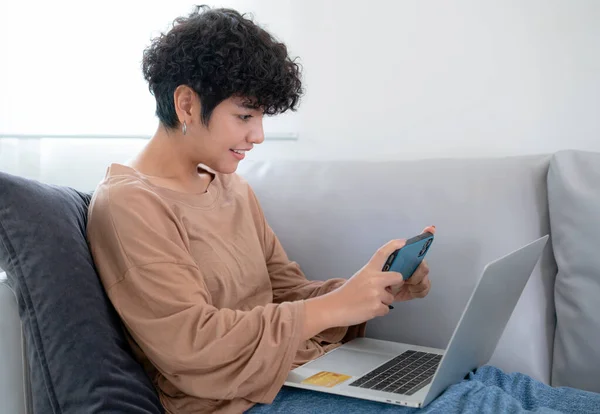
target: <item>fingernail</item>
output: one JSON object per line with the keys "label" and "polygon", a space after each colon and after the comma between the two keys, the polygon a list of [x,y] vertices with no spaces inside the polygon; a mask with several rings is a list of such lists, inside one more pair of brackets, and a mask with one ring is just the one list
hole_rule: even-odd
{"label": "fingernail", "polygon": [[389,309],[392,310],[395,308],[391,305],[388,305]]}
{"label": "fingernail", "polygon": [[436,226],[434,225],[431,226],[434,228],[436,228]]}

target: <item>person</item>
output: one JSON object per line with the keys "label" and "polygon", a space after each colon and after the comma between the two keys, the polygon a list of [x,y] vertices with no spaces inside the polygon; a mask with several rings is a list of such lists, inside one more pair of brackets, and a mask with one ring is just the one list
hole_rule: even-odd
{"label": "person", "polygon": [[[159,126],[147,145],[127,164],[112,163],[96,189],[89,208],[87,236],[100,279],[125,328],[132,350],[153,382],[167,413],[312,412],[342,413],[379,411],[404,413],[409,408],[302,390],[281,388],[289,371],[365,333],[365,322],[387,314],[391,303],[426,297],[431,287],[425,260],[407,282],[398,273],[381,271],[386,258],[405,241],[393,240],[381,247],[364,267],[347,279],[342,277],[324,281],[308,280],[297,263],[290,261],[264,215],[259,202],[250,185],[234,172],[247,152],[264,140],[263,117],[296,109],[303,92],[299,65],[288,56],[286,46],[245,16],[233,10],[197,7],[191,14],[175,19],[172,29],[154,39],[143,55],[143,74],[155,99]],[[512,412],[543,407],[589,412],[600,406],[600,395],[572,389],[554,389],[521,374],[508,375],[488,367],[476,373],[466,390],[452,387],[426,408],[423,412],[458,412],[458,407],[483,408],[483,412]],[[391,287],[401,287],[394,297]],[[423,230],[435,233],[434,226]]]}
{"label": "person", "polygon": [[[112,163],[94,193],[89,210],[87,237],[104,288],[122,320],[135,353],[153,381],[167,413],[242,412],[257,403],[270,403],[275,398],[291,369],[313,359],[355,337],[364,335],[364,322],[387,313],[392,302],[425,297],[431,288],[426,261],[405,284],[401,274],[381,270],[388,256],[403,245],[403,240],[392,240],[377,251],[369,262],[352,277],[320,281],[308,280],[296,262],[290,261],[268,222],[250,185],[234,172],[247,152],[264,140],[263,117],[296,109],[303,92],[299,65],[289,57],[286,47],[248,18],[233,10],[199,7],[189,15],[176,19],[171,30],[155,39],[143,54],[143,74],[155,99],[159,126],[145,147],[127,164]],[[402,285],[395,297],[389,287]]]}

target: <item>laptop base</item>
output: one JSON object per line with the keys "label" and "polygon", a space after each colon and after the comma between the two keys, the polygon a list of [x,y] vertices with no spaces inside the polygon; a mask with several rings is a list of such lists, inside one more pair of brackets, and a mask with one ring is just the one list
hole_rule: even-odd
{"label": "laptop base", "polygon": [[[284,385],[322,392],[410,407],[420,408],[430,385],[425,385],[412,395],[408,395],[356,387],[351,384],[366,374],[401,354],[407,351],[415,351],[443,355],[444,350],[366,338],[357,338],[302,366],[291,371]],[[309,379],[323,372],[328,373],[339,374],[340,382],[331,387],[315,384]]]}

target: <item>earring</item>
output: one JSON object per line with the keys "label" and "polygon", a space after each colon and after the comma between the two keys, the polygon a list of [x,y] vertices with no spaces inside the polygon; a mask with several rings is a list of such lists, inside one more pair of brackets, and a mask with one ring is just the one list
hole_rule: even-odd
{"label": "earring", "polygon": [[187,129],[186,120],[185,122],[184,120],[182,129],[183,135],[186,135]]}

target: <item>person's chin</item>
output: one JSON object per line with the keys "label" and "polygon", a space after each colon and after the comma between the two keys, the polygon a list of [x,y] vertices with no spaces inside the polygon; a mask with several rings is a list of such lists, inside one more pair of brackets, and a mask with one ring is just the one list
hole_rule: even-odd
{"label": "person's chin", "polygon": [[239,164],[239,162],[227,162],[229,163],[224,163],[218,166],[220,167],[215,169],[215,170],[222,174],[232,174],[236,172]]}

